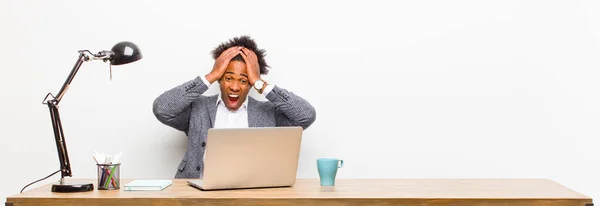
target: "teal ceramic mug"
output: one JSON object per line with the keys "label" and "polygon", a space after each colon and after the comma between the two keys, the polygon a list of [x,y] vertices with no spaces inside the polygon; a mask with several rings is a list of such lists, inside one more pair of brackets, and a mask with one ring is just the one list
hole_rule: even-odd
{"label": "teal ceramic mug", "polygon": [[342,168],[344,164],[343,160],[338,159],[334,158],[318,158],[317,161],[317,166],[320,179],[320,182],[321,186],[334,186],[335,184],[335,179],[337,172],[338,168]]}

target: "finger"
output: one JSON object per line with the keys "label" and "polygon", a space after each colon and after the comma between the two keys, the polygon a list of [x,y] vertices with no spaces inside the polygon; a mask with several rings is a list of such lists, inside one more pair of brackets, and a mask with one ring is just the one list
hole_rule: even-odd
{"label": "finger", "polygon": [[[251,62],[252,57],[251,57],[246,53],[244,53],[249,51],[251,50],[247,50],[244,52],[241,52],[240,55],[244,58],[244,62],[245,61],[247,65],[251,65],[253,64],[257,66],[257,69],[259,69],[258,66],[258,62],[255,60],[253,61],[255,62]],[[253,58],[255,59],[257,58]]]}
{"label": "finger", "polygon": [[251,50],[247,49],[243,49],[244,52],[242,52],[245,61],[249,64],[253,64],[258,65],[257,57],[255,56]]}
{"label": "finger", "polygon": [[227,56],[237,53],[236,51],[238,51],[242,48],[238,46],[236,47],[231,47],[224,51],[220,56],[226,57]]}
{"label": "finger", "polygon": [[247,48],[242,48],[241,50],[242,52],[245,56],[245,60],[247,63],[249,59],[251,59],[249,51]]}
{"label": "finger", "polygon": [[257,57],[255,53],[251,50],[246,48],[244,48],[244,50],[248,57],[250,57],[252,59],[257,59]]}
{"label": "finger", "polygon": [[255,53],[251,50],[247,48],[243,48],[243,49],[247,55],[248,54],[250,56],[256,56]]}
{"label": "finger", "polygon": [[236,51],[234,50],[233,52],[229,53],[226,57],[227,59],[231,59],[235,57],[236,56],[242,52],[240,51]]}
{"label": "finger", "polygon": [[242,47],[242,51],[247,55],[251,55],[251,52],[253,52],[249,49],[244,47],[243,49]]}
{"label": "finger", "polygon": [[236,56],[240,53],[241,53],[240,49],[243,47],[231,47],[234,49],[230,50],[230,51],[225,57],[225,58],[230,59],[234,58]]}
{"label": "finger", "polygon": [[233,46],[234,47],[230,47],[229,49],[226,50],[231,52],[240,50],[240,49],[244,47],[240,46]]}
{"label": "finger", "polygon": [[227,49],[223,52],[222,52],[221,56],[226,56],[232,52],[235,51],[236,47],[231,47]]}
{"label": "finger", "polygon": [[242,57],[246,63],[247,65],[249,61],[248,62],[249,59],[245,53],[241,51],[239,52],[241,53],[239,53]]}

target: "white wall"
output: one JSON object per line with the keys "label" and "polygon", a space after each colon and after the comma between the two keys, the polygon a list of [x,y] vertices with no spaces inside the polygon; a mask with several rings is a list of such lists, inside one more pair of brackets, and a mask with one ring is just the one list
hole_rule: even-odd
{"label": "white wall", "polygon": [[[209,54],[214,47],[234,36],[249,34],[268,52],[267,60],[273,68],[265,79],[300,95],[312,103],[318,111],[317,121],[304,133],[298,178],[317,178],[315,158],[327,156],[343,158],[347,166],[339,171],[339,178],[549,178],[593,198],[599,198],[600,153],[597,146],[600,129],[600,1],[481,1],[477,0],[431,1],[205,1],[80,1],[6,0],[0,2],[1,120],[2,186],[0,192],[2,198],[18,193],[23,186],[59,169],[48,109],[40,103],[47,92],[57,93],[77,58],[77,50],[86,49],[97,52],[124,40],[134,41],[142,49],[144,60],[132,64],[113,68],[113,80],[109,81],[108,65],[101,62],[85,63],[61,103],[61,113],[75,178],[96,178],[95,166],[91,156],[94,150],[113,153],[123,151],[122,178],[172,178],[186,147],[185,135],[158,122],[151,112],[152,100],[165,90],[210,71],[213,62]],[[59,174],[44,182],[58,180]]]}

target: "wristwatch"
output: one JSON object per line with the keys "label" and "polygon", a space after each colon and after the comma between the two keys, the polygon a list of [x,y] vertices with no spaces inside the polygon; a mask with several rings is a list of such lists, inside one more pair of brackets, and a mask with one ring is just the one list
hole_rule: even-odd
{"label": "wristwatch", "polygon": [[261,79],[259,79],[255,81],[254,86],[255,89],[260,92],[263,89],[264,85],[265,82]]}

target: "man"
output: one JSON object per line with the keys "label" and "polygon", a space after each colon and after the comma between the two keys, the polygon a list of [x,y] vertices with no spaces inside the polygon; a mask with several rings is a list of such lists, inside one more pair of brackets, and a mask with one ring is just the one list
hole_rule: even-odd
{"label": "man", "polygon": [[[264,59],[265,51],[257,48],[255,41],[246,35],[232,39],[220,45],[212,52],[215,63],[211,72],[203,76],[201,75],[163,93],[154,101],[153,112],[159,121],[178,130],[185,132],[188,137],[188,147],[182,161],[179,165],[175,178],[203,178],[203,166],[208,128],[235,128],[256,127],[299,126],[306,129],[315,121],[316,115],[315,109],[305,100],[298,96],[262,79],[259,75],[268,73],[267,65]],[[204,92],[208,90],[209,85],[218,81],[220,86],[220,95],[202,96]],[[264,96],[268,101],[260,101],[248,96],[251,87]]]}

